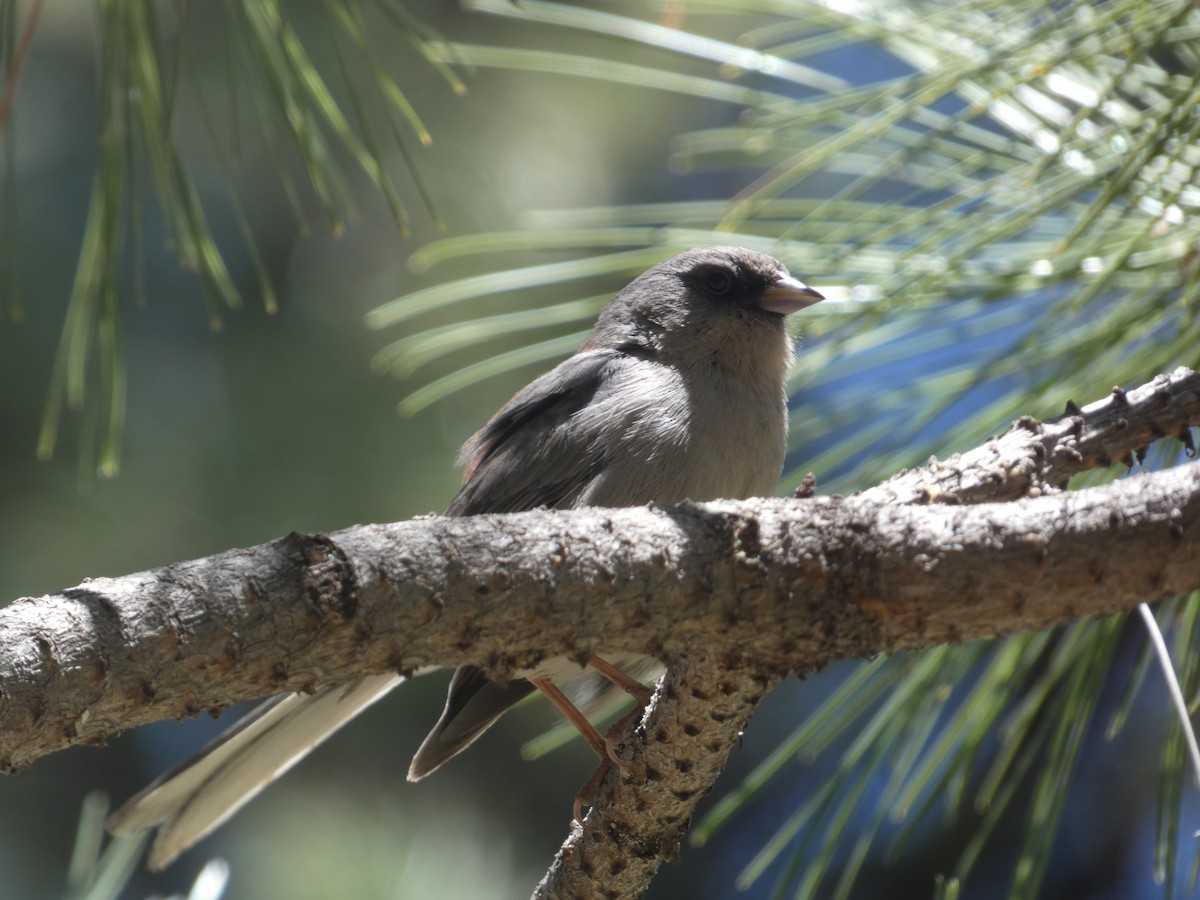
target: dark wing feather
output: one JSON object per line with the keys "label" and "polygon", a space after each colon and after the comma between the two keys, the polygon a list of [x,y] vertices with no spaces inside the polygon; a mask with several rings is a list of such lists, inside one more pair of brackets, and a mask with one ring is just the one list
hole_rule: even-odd
{"label": "dark wing feather", "polygon": [[426,776],[471,744],[509,708],[536,689],[531,683],[523,679],[515,679],[503,688],[488,679],[481,669],[471,666],[461,666],[455,671],[450,684],[445,708],[435,727],[431,730],[414,756],[408,774],[409,781],[416,781]]}
{"label": "dark wing feather", "polygon": [[[447,510],[447,515],[457,516],[496,512],[515,512],[541,507],[570,507],[603,466],[602,448],[577,428],[567,427],[572,416],[592,400],[608,367],[619,364],[627,358],[615,349],[579,352],[517,393],[465,446],[461,458],[465,461],[466,483]],[[535,690],[529,682],[518,678],[502,687],[489,680],[481,669],[470,666],[458,667],[451,681],[443,713],[415,755],[408,774],[410,781],[423,778],[475,741],[503,712]]]}
{"label": "dark wing feather", "polygon": [[595,350],[576,354],[520,391],[465,445],[460,458],[465,462],[466,482],[445,513],[454,516],[496,512],[515,512],[541,507],[568,508],[599,471],[603,461],[597,444],[567,425],[573,415],[589,403],[601,383],[606,368],[621,363],[624,354],[611,350]]}

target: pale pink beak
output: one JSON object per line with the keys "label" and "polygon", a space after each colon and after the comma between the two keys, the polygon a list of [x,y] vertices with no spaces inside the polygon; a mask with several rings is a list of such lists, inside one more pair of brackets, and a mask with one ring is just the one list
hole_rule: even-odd
{"label": "pale pink beak", "polygon": [[761,305],[763,309],[781,316],[785,316],[815,304],[826,298],[812,287],[791,276],[782,276],[773,284],[764,290]]}

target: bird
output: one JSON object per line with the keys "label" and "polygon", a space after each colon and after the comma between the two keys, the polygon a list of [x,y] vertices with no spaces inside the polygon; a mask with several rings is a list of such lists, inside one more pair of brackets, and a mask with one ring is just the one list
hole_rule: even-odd
{"label": "bird", "polygon": [[[774,493],[787,449],[788,409],[785,381],[795,350],[784,317],[825,299],[772,256],[737,246],[706,246],[681,252],[639,275],[607,303],[578,351],[516,393],[464,446],[459,457],[465,480],[444,514],[460,516],[548,508],[619,507],[766,496]],[[134,796],[109,818],[108,829],[113,835],[158,828],[146,865],[159,870],[207,835],[336,730],[400,684],[404,677],[386,672],[314,691],[274,697],[249,713],[196,754]],[[499,685],[476,666],[460,666],[452,675],[443,712],[414,755],[408,780],[421,780],[467,748],[512,705],[540,689],[576,725],[604,760],[605,745],[578,706],[589,708],[614,685],[644,699],[649,693],[640,680],[658,661],[629,654],[595,655],[584,665],[565,657],[549,659]]]}

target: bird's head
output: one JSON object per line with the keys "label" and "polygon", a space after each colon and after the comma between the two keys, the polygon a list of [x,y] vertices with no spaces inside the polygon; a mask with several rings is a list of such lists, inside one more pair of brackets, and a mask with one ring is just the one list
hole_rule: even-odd
{"label": "bird's head", "polygon": [[824,299],[820,293],[793,277],[783,263],[768,255],[743,248],[715,246],[688,250],[651,268],[628,285],[605,307],[585,347],[618,348],[650,354],[670,363],[716,362],[736,369],[748,365],[779,348],[791,349],[782,318]]}

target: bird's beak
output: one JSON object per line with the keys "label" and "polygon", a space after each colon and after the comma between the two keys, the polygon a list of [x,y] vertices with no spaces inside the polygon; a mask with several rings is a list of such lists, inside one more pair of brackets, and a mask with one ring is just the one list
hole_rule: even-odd
{"label": "bird's beak", "polygon": [[808,307],[824,299],[822,294],[792,276],[782,276],[764,290],[760,307],[769,312],[784,316]]}

